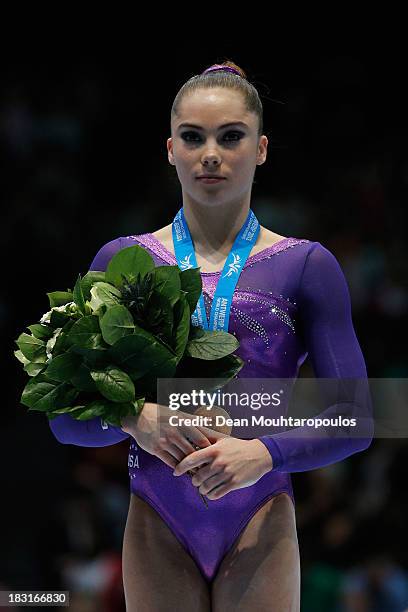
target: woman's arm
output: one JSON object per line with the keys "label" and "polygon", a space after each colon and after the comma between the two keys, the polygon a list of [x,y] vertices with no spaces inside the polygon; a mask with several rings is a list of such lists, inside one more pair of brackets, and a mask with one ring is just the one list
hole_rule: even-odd
{"label": "woman's arm", "polygon": [[[80,446],[97,447],[112,445],[127,438],[131,435],[125,432],[119,427],[109,425],[105,422],[99,416],[85,421],[79,421],[66,414],[62,414],[49,421],[49,425],[54,435],[58,441],[64,444],[71,444]],[[98,252],[91,263],[90,270],[99,271],[105,271],[111,258],[117,252],[122,248],[121,238],[117,238],[103,245]]]}
{"label": "woman's arm", "polygon": [[76,446],[97,447],[108,446],[120,442],[129,437],[129,434],[124,432],[121,428],[106,424],[99,416],[85,421],[80,421],[73,418],[67,414],[62,414],[49,421],[50,428],[56,438],[60,443],[78,445]]}
{"label": "woman's arm", "polygon": [[300,319],[307,349],[317,378],[344,380],[341,384],[329,381],[323,383],[325,404],[329,407],[313,419],[334,418],[341,415],[345,418],[356,417],[357,423],[351,436],[346,429],[332,427],[315,429],[307,426],[297,428],[270,436],[263,436],[259,438],[269,450],[273,461],[273,469],[283,472],[300,472],[325,466],[334,463],[369,447],[373,437],[372,409],[365,363],[353,326],[349,290],[339,263],[332,253],[316,241],[307,255],[300,283],[297,301]]}

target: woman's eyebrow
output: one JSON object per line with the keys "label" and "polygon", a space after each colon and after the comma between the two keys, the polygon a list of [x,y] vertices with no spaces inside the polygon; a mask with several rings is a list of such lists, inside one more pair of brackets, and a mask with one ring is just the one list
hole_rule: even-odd
{"label": "woman's eyebrow", "polygon": [[[222,129],[227,127],[239,125],[243,127],[248,128],[248,125],[241,121],[236,121],[238,122],[233,122],[221,125],[218,129]],[[183,123],[178,126],[178,130],[182,128],[191,128],[201,130],[205,129],[200,126],[193,124],[187,123]]]}

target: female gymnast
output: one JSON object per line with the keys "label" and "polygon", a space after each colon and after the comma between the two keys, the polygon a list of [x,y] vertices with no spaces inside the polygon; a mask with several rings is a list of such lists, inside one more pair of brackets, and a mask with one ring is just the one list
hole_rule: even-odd
{"label": "female gymnast", "polygon": [[[194,315],[201,326],[212,329],[224,329],[235,334],[241,345],[236,352],[246,363],[237,376],[261,378],[295,378],[308,354],[317,378],[367,378],[365,363],[352,323],[350,298],[344,275],[334,255],[320,243],[308,239],[282,236],[260,225],[249,205],[256,166],[266,162],[268,139],[263,133],[262,105],[258,93],[241,68],[229,61],[211,66],[187,81],[178,92],[171,109],[171,136],[167,141],[168,161],[177,171],[182,193],[182,205],[172,223],[154,232],[116,238],[101,247],[90,266],[91,270],[105,270],[112,256],[120,249],[137,243],[150,251],[156,265],[200,266],[204,292]],[[101,447],[129,438],[130,506],[123,541],[123,581],[128,612],[267,610],[288,612],[300,610],[300,559],[296,528],[295,505],[290,473],[320,468],[369,447],[371,436],[356,438],[334,437],[309,440],[300,427],[295,438],[289,431],[247,440],[224,435],[205,428],[162,425],[170,411],[168,407],[146,402],[139,416],[123,418],[121,427],[110,426],[98,417],[81,423],[64,414],[50,421],[51,430],[61,443]],[[224,320],[216,317],[212,307],[219,295],[226,296],[227,312]],[[209,501],[206,508],[196,489]],[[196,468],[193,478],[187,471]]]}

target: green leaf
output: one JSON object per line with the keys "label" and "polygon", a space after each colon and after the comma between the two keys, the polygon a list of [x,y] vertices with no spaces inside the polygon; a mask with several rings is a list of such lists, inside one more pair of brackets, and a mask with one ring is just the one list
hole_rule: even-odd
{"label": "green leaf", "polygon": [[80,412],[77,416],[78,420],[87,420],[99,416],[103,416],[108,408],[108,411],[112,405],[112,403],[105,399],[101,398],[102,399],[95,400],[84,406],[84,410]]}
{"label": "green leaf", "polygon": [[29,325],[27,328],[31,331],[32,335],[38,339],[46,341],[53,335],[53,330],[49,325],[37,324],[32,324],[34,325]]}
{"label": "green leaf", "polygon": [[192,325],[190,326],[189,339],[194,339],[201,338],[205,335],[208,330],[205,330],[198,326]]}
{"label": "green leaf", "polygon": [[81,357],[73,352],[68,352],[55,357],[49,362],[46,372],[47,377],[60,382],[69,381],[71,377],[75,375],[81,363]]}
{"label": "green leaf", "polygon": [[[96,385],[91,375],[91,370],[88,365],[82,363],[79,367],[75,373],[70,379],[71,384],[80,391],[87,392],[93,392],[97,391]],[[101,362],[98,366],[94,365],[93,368],[98,367],[103,368],[106,364]]]}
{"label": "green leaf", "polygon": [[50,318],[50,324],[54,329],[58,328],[62,328],[70,319],[70,315],[64,312],[53,310],[52,310]]}
{"label": "green leaf", "polygon": [[69,302],[73,301],[73,295],[71,291],[57,291],[53,292],[47,293],[48,299],[49,297],[50,308],[67,304]]}
{"label": "green leaf", "polygon": [[206,360],[216,360],[232,353],[240,346],[236,336],[222,330],[216,331],[205,330],[205,334],[190,340],[187,344],[186,349],[186,355],[195,358]]}
{"label": "green leaf", "polygon": [[103,338],[107,344],[112,345],[116,343],[121,338],[133,333],[135,329],[133,318],[131,314],[125,306],[121,305],[116,305],[108,309],[104,315],[100,319],[100,327]]}
{"label": "green leaf", "polygon": [[82,313],[80,314],[86,315],[85,302],[85,301],[81,285],[81,275],[79,274],[73,290],[73,300],[77,306],[79,311]]}
{"label": "green leaf", "polygon": [[106,345],[106,348],[92,349],[82,348],[78,346],[71,346],[70,351],[74,352],[80,355],[84,358],[86,365],[91,369],[102,369],[111,363],[112,360],[108,350],[108,345]]}
{"label": "green leaf", "polygon": [[190,312],[193,313],[195,310],[199,299],[202,292],[202,281],[200,273],[198,268],[191,268],[183,271],[179,269],[179,275],[181,283],[181,289],[186,292],[186,298],[190,308]]}
{"label": "green leaf", "polygon": [[120,427],[122,419],[127,416],[136,416],[140,412],[143,407],[145,401],[145,397],[140,397],[131,402],[126,402],[114,404],[116,405],[109,409],[105,411],[104,420],[108,423],[112,425]]}
{"label": "green leaf", "polygon": [[125,275],[132,283],[135,279],[138,272],[142,276],[155,269],[154,260],[146,250],[138,245],[135,245],[130,247],[126,247],[117,252],[111,259],[108,265],[105,275],[106,281],[120,288],[124,282],[122,275]]}
{"label": "green leaf", "polygon": [[90,315],[83,317],[75,322],[68,334],[68,338],[70,345],[75,345],[79,347],[93,349],[104,348],[105,346],[100,329],[98,316],[93,315]]}
{"label": "green leaf", "polygon": [[69,319],[64,325],[61,330],[56,340],[52,353],[53,357],[61,354],[70,349],[69,333],[75,322],[73,319]]}
{"label": "green leaf", "polygon": [[220,388],[224,386],[233,378],[234,378],[244,365],[244,361],[237,355],[228,355],[218,360],[207,360],[203,361],[193,358],[184,356],[178,365],[175,378],[190,378],[195,379],[200,378],[207,378],[211,379],[209,388],[214,389]]}
{"label": "green leaf", "polygon": [[105,282],[105,271],[88,271],[82,279],[81,284],[83,295],[85,300],[89,300],[91,296],[90,290],[92,286],[99,282]]}
{"label": "green leaf", "polygon": [[170,355],[166,358],[164,358],[162,362],[151,368],[141,377],[135,377],[132,371],[130,374],[131,378],[136,381],[136,388],[139,393],[148,395],[152,397],[151,401],[156,401],[157,397],[157,380],[161,378],[173,378],[177,369],[177,357],[174,355]]}
{"label": "green leaf", "polygon": [[191,315],[189,306],[187,300],[184,295],[181,295],[174,308],[174,339],[173,343],[174,351],[177,356],[177,363],[181,359],[185,351],[187,343],[189,339],[189,333],[191,322],[190,317]]}
{"label": "green leaf", "polygon": [[115,402],[122,402],[133,401],[135,398],[135,388],[132,380],[127,374],[115,366],[109,366],[101,371],[91,371],[91,375],[100,393],[106,398]]}
{"label": "green leaf", "polygon": [[103,417],[103,420],[112,425],[121,427],[121,420],[126,416],[136,416],[142,409],[145,401],[145,397],[140,397],[130,402],[112,402],[104,398],[97,399],[85,405],[80,405],[72,407],[55,410],[51,412],[46,412],[47,416],[50,420],[54,418],[59,414],[68,414],[73,418],[80,420],[88,420],[97,417]]}
{"label": "green leaf", "polygon": [[144,398],[138,398],[133,401],[123,402],[112,402],[104,398],[94,401],[86,406],[86,410],[81,413],[78,420],[86,420],[98,416],[103,417],[105,421],[112,425],[121,426],[121,419],[126,416],[136,416],[140,411],[144,403]]}
{"label": "green leaf", "polygon": [[139,377],[143,375],[151,369],[156,367],[165,362],[170,358],[175,356],[172,352],[167,349],[154,335],[136,326],[135,333],[122,338],[113,345],[109,350],[114,362],[134,376]]}
{"label": "green leaf", "polygon": [[14,353],[15,357],[24,365],[31,363],[29,359],[27,359],[21,351],[22,350],[15,350]]}
{"label": "green leaf", "polygon": [[87,409],[87,405],[77,405],[72,407],[66,407],[46,412],[47,417],[50,419],[54,418],[58,415],[63,414],[69,414],[73,418],[78,419],[78,416],[82,414]]}
{"label": "green leaf", "polygon": [[37,376],[41,371],[45,370],[46,366],[45,363],[32,363],[30,362],[25,365],[23,369],[30,376]]}
{"label": "green leaf", "polygon": [[151,272],[153,281],[153,286],[155,293],[166,297],[169,302],[171,307],[173,307],[177,301],[179,297],[181,289],[181,283],[178,266],[172,266],[165,265],[161,266],[158,266]]}
{"label": "green leaf", "polygon": [[46,411],[71,405],[77,396],[79,392],[69,384],[65,383],[61,383],[49,380],[44,374],[40,373],[36,377],[31,379],[24,388],[21,398],[21,403],[33,410]]}
{"label": "green leaf", "polygon": [[149,301],[146,311],[145,322],[147,329],[152,331],[157,336],[165,338],[168,343],[170,344],[172,340],[174,317],[174,311],[170,299],[163,295],[153,293]]}
{"label": "green leaf", "polygon": [[16,343],[24,356],[30,361],[33,362],[45,363],[47,359],[46,352],[46,344],[45,342],[25,333],[21,333],[16,342]]}
{"label": "green leaf", "polygon": [[90,290],[90,294],[91,298],[89,304],[93,312],[99,314],[99,310],[102,305],[106,305],[108,307],[118,305],[121,296],[121,292],[117,288],[110,284],[105,282],[97,282]]}

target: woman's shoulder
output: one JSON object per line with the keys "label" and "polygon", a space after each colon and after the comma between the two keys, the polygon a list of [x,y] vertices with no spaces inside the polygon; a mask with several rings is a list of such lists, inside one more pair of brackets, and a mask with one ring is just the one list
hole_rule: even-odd
{"label": "woman's shoulder", "polygon": [[122,237],[117,237],[103,244],[99,248],[99,249],[94,257],[90,266],[90,270],[105,270],[111,258],[123,247],[122,242]]}
{"label": "woman's shoulder", "polygon": [[307,254],[308,259],[314,261],[319,262],[330,261],[330,262],[334,261],[338,262],[334,249],[333,251],[330,246],[325,243],[317,240],[308,239],[307,242],[308,245]]}
{"label": "woman's shoulder", "polygon": [[151,233],[155,238],[161,241],[164,239],[165,241],[172,239],[172,223],[168,224],[168,225],[158,229]]}
{"label": "woman's shoulder", "polygon": [[[259,246],[259,250],[273,246],[277,243],[288,239],[288,237],[279,234],[270,230],[264,226],[260,225],[260,231],[258,240],[256,246]],[[255,246],[254,250],[255,252]]]}
{"label": "woman's shoulder", "polygon": [[302,281],[311,286],[317,283],[321,286],[325,285],[327,288],[339,283],[345,285],[345,277],[342,262],[342,257],[338,254],[336,249],[332,250],[330,246],[327,246],[324,242],[309,240],[305,254],[303,265]]}

